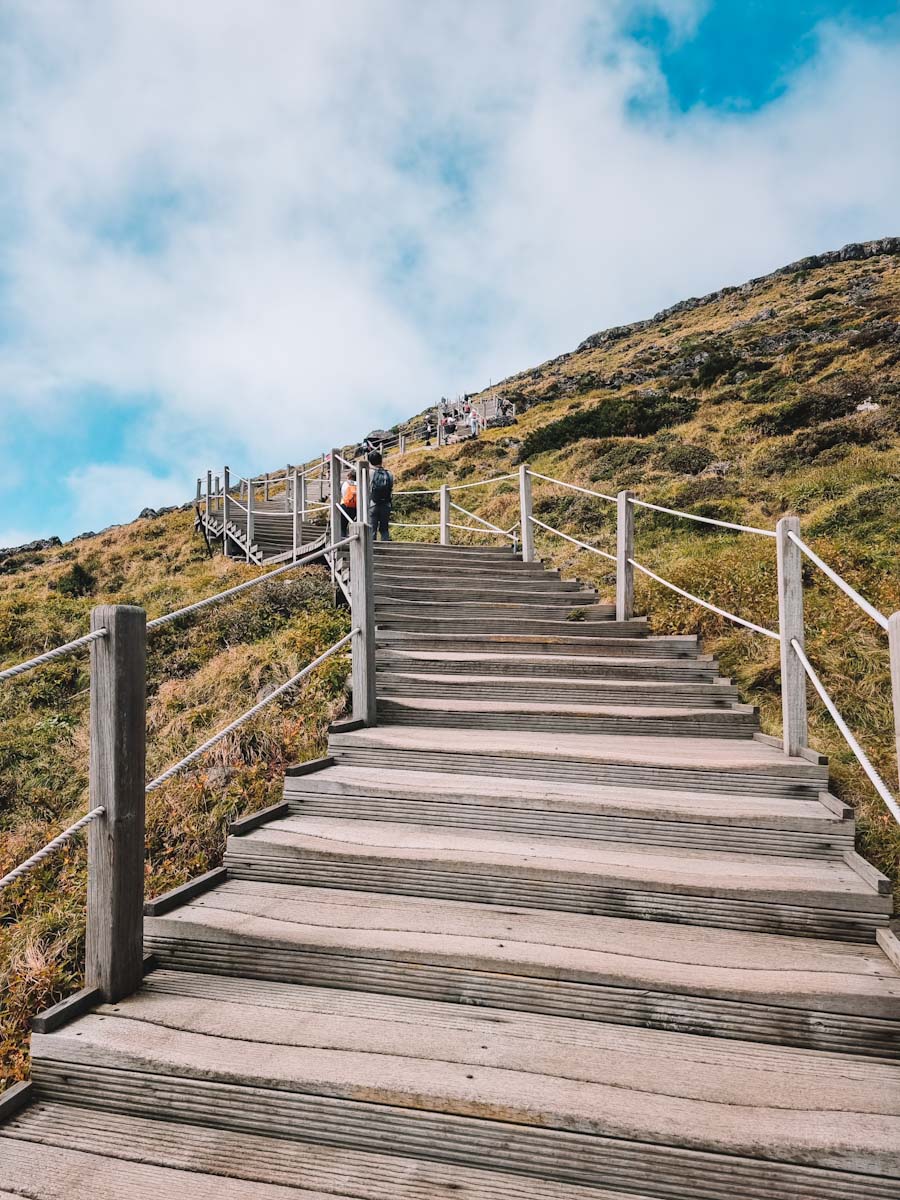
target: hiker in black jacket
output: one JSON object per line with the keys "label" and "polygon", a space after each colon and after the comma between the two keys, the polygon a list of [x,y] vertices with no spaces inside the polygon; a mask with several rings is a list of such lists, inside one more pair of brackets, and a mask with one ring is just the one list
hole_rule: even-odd
{"label": "hiker in black jacket", "polygon": [[379,530],[383,541],[390,541],[389,525],[392,503],[393,478],[390,472],[384,467],[381,452],[373,451],[367,455],[371,468],[369,490],[369,523],[373,533],[373,540],[377,540]]}

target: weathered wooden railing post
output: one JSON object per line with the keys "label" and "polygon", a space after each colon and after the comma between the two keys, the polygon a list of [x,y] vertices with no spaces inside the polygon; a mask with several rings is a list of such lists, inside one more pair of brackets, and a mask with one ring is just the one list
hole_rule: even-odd
{"label": "weathered wooden railing post", "polygon": [[526,464],[521,464],[519,473],[520,491],[520,513],[522,556],[523,561],[530,562],[535,560],[534,529],[532,522],[533,508],[531,475]]}
{"label": "weathered wooden railing post", "polygon": [[289,491],[291,502],[292,528],[292,543],[293,557],[296,561],[298,550],[302,547],[302,520],[300,508],[300,494],[303,478],[295,467],[291,474]]}
{"label": "weathered wooden railing post", "polygon": [[338,450],[332,448],[329,463],[329,503],[331,538],[332,543],[340,540],[340,531],[341,527],[339,509],[341,489],[341,463]]}
{"label": "weathered wooden railing post", "polygon": [[450,497],[448,485],[444,484],[440,488],[440,545],[449,545],[451,540],[450,533]]}
{"label": "weathered wooden railing post", "polygon": [[90,732],[89,788],[91,808],[103,806],[106,814],[90,825],[88,844],[86,985],[101,989],[106,1002],[114,1002],[137,990],[142,978],[142,929],[145,829],[145,675],[146,613],[139,607],[103,605],[92,609],[91,630],[106,628],[107,636],[91,643]]}
{"label": "weathered wooden railing post", "polygon": [[196,496],[196,505],[199,511],[202,495],[202,480],[199,476],[197,479]]}
{"label": "weathered wooden railing post", "polygon": [[888,617],[889,654],[895,735],[895,745],[897,757],[898,779],[900,784],[900,612],[895,612]]}
{"label": "weathered wooden railing post", "polygon": [[796,516],[788,516],[779,520],[776,525],[777,569],[783,728],[783,746],[786,754],[795,756],[808,745],[806,675],[802,664],[791,644],[794,639],[805,650],[801,549],[788,537],[791,532],[800,537],[800,521]]}
{"label": "weathered wooden railing post", "polygon": [[616,621],[632,620],[634,605],[634,568],[629,560],[634,558],[634,506],[631,502],[632,492],[627,489],[617,493],[616,591]]}
{"label": "weathered wooden railing post", "polygon": [[399,436],[399,454],[404,455],[406,451],[406,435],[402,433]]}
{"label": "weathered wooden railing post", "polygon": [[246,527],[246,562],[251,561],[251,557],[250,548],[252,544],[254,535],[254,525],[253,510],[255,494],[255,482],[251,477],[247,484]]}
{"label": "weathered wooden railing post", "polygon": [[214,489],[215,503],[214,507],[218,511],[221,505],[221,485],[219,476],[214,476]]}
{"label": "weathered wooden railing post", "polygon": [[222,512],[223,532],[223,554],[228,556],[230,538],[228,532],[228,526],[230,519],[229,497],[230,487],[230,469],[226,464],[223,468]]}
{"label": "weathered wooden railing post", "polygon": [[264,477],[263,494],[263,499],[266,504],[269,500],[270,496],[269,491],[269,474],[267,471]]}
{"label": "weathered wooden railing post", "polygon": [[350,545],[351,623],[356,632],[352,642],[352,662],[353,720],[363,720],[367,726],[376,724],[375,644],[373,536],[367,524],[358,522],[353,525],[353,539]]}
{"label": "weathered wooden railing post", "polygon": [[357,487],[357,506],[358,520],[368,526],[370,513],[369,478],[369,464],[366,457],[360,457],[356,463]]}
{"label": "weathered wooden railing post", "polygon": [[212,494],[212,472],[207,470],[206,483],[206,494],[205,511],[208,518],[211,514],[212,508],[211,498]]}
{"label": "weathered wooden railing post", "polygon": [[285,481],[284,504],[285,512],[289,513],[293,511],[295,500],[293,485],[295,481],[293,469],[290,464],[287,464],[285,472]]}

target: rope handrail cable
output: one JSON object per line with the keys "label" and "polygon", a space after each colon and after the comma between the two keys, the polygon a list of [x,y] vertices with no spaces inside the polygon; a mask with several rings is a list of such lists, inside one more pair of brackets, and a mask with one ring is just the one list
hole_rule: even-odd
{"label": "rope handrail cable", "polygon": [[54,851],[74,836],[79,831],[95,819],[105,814],[106,809],[102,806],[98,806],[90,811],[72,825],[58,835],[43,847],[0,879],[0,889],[13,882],[46,858]]}
{"label": "rope handrail cable", "polygon": [[616,497],[602,493],[577,485],[538,473],[529,468],[528,473],[532,476],[572,490],[603,499],[616,504]]}
{"label": "rope handrail cable", "polygon": [[391,526],[402,528],[440,528],[439,523],[411,523],[391,521]]}
{"label": "rope handrail cable", "polygon": [[285,565],[190,605],[153,619],[147,622],[147,629],[151,630],[175,620],[190,613],[201,609],[235,595],[295,568],[301,566],[345,545],[353,539],[349,537],[336,543],[320,548]]}
{"label": "rope handrail cable", "polygon": [[294,687],[306,676],[349,642],[360,630],[354,629],[283,684],[207,740],[180,761],[174,764],[148,784],[144,790],[148,793],[158,788],[196,760],[222,740],[249,720],[280,695]]}
{"label": "rope handrail cable", "polygon": [[511,532],[508,532],[481,517],[477,514],[470,511],[450,500],[450,506],[460,512],[476,520],[486,527],[486,531],[492,531],[500,534],[506,537],[511,537]]}
{"label": "rope handrail cable", "polygon": [[464,490],[476,487],[484,486],[498,482],[516,478],[519,476],[515,473],[508,474],[463,484],[448,484],[448,490]]}
{"label": "rope handrail cable", "polygon": [[809,661],[797,639],[791,639],[791,645],[802,665],[806,674],[823,703],[835,722],[866,774],[896,820],[900,823],[900,807],[885,785],[847,725]]}
{"label": "rope handrail cable", "polygon": [[539,526],[545,530],[558,536],[576,545],[583,549],[590,551],[611,561],[616,563],[616,556],[599,548],[583,542],[552,527],[530,515],[529,519],[531,523]]}
{"label": "rope handrail cable", "polygon": [[763,529],[701,516],[700,515],[672,509],[641,500],[635,497],[629,497],[629,502],[633,505],[695,521],[738,531],[752,533],[762,536],[773,538],[778,537],[775,531]]}
{"label": "rope handrail cable", "polygon": [[[478,533],[484,535],[491,535],[494,531],[480,527],[457,524],[450,522],[447,526],[452,529],[463,530]],[[506,536],[510,535],[502,534]]]}
{"label": "rope handrail cable", "polygon": [[793,531],[788,531],[787,536],[815,565],[819,567],[830,580],[851,599],[871,618],[885,630],[889,627],[888,619],[868,601],[862,596],[804,543]]}
{"label": "rope handrail cable", "polygon": [[721,616],[777,641],[781,640],[780,635],[774,632],[720,608],[684,590],[664,579],[630,557],[627,562],[643,573],[669,589],[703,607]]}
{"label": "rope handrail cable", "polygon": [[393,495],[439,495],[441,488],[436,489],[410,490],[394,490]]}
{"label": "rope handrail cable", "polygon": [[0,681],[13,678],[43,664],[77,651],[83,647],[107,635],[108,631],[104,628],[94,631],[16,665],[0,671]]}

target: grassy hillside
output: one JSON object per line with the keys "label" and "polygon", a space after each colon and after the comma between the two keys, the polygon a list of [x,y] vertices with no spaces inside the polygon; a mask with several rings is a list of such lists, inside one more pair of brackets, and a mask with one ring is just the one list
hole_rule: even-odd
{"label": "grassy hillside", "polygon": [[[151,634],[148,645],[148,771],[154,776],[255,702],[270,685],[282,682],[349,630],[346,614],[333,608],[327,572],[305,567]],[[0,663],[13,663],[86,632],[91,606],[110,601],[143,605],[151,618],[259,574],[260,568],[208,557],[202,541],[192,530],[193,513],[177,512],[158,519],[143,520],[64,547],[7,559],[0,567]],[[279,799],[285,765],[323,752],[328,722],[343,711],[348,658],[334,658],[312,677],[302,691],[277,701],[262,715],[222,742],[192,769],[148,797],[146,889],[153,896],[220,862],[228,819]],[[48,665],[0,687],[0,875],[42,845],[86,810],[88,658],[86,653]],[[8,1084],[27,1073],[27,1030],[30,1016],[80,986],[85,908],[85,856],[82,844],[73,843],[0,895],[0,1073]]]}
{"label": "grassy hillside", "polygon": [[[409,456],[398,471],[398,488],[424,488],[514,471],[524,458],[539,472],[611,494],[625,487],[653,503],[770,529],[786,512],[800,515],[804,540],[884,613],[900,609],[897,537],[900,521],[900,241],[887,253],[863,260],[804,266],[670,310],[654,319],[590,337],[576,350],[495,386],[518,404],[517,424],[485,433],[480,439]],[[806,576],[807,654],[888,785],[897,790],[886,635],[810,564]],[[688,591],[769,628],[777,628],[774,541],[639,510],[636,520],[637,560]],[[760,712],[764,731],[780,733],[778,644],[732,625],[639,575],[636,606],[658,631],[698,632]],[[811,697],[811,741],[830,758],[838,792],[857,807],[861,852],[900,882],[900,833],[821,705]],[[616,512],[610,503],[535,481],[535,517],[582,540],[614,550]],[[594,580],[611,597],[613,580],[605,561],[539,530],[538,552],[571,574]],[[518,517],[517,483],[513,480],[456,494],[457,501],[505,529]],[[397,520],[437,522],[437,505],[410,498],[398,504]],[[478,535],[456,532],[454,539],[489,540]]]}

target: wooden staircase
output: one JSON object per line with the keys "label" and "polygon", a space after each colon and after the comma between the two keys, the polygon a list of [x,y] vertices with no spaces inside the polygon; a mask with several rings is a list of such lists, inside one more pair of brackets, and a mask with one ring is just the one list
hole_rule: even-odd
{"label": "wooden staircase", "polygon": [[395,1200],[725,1200],[896,1200],[900,1189],[900,985],[887,882],[855,853],[852,811],[829,794],[825,762],[783,755],[693,637],[653,637],[643,620],[619,622],[591,590],[505,551],[389,543],[375,546],[378,726],[333,730],[327,758],[289,771],[281,805],[235,824],[222,871],[147,905],[144,940],[156,963],[138,994],[32,1038],[37,1101],[0,1129],[0,1198],[208,1197],[220,1200]]}

